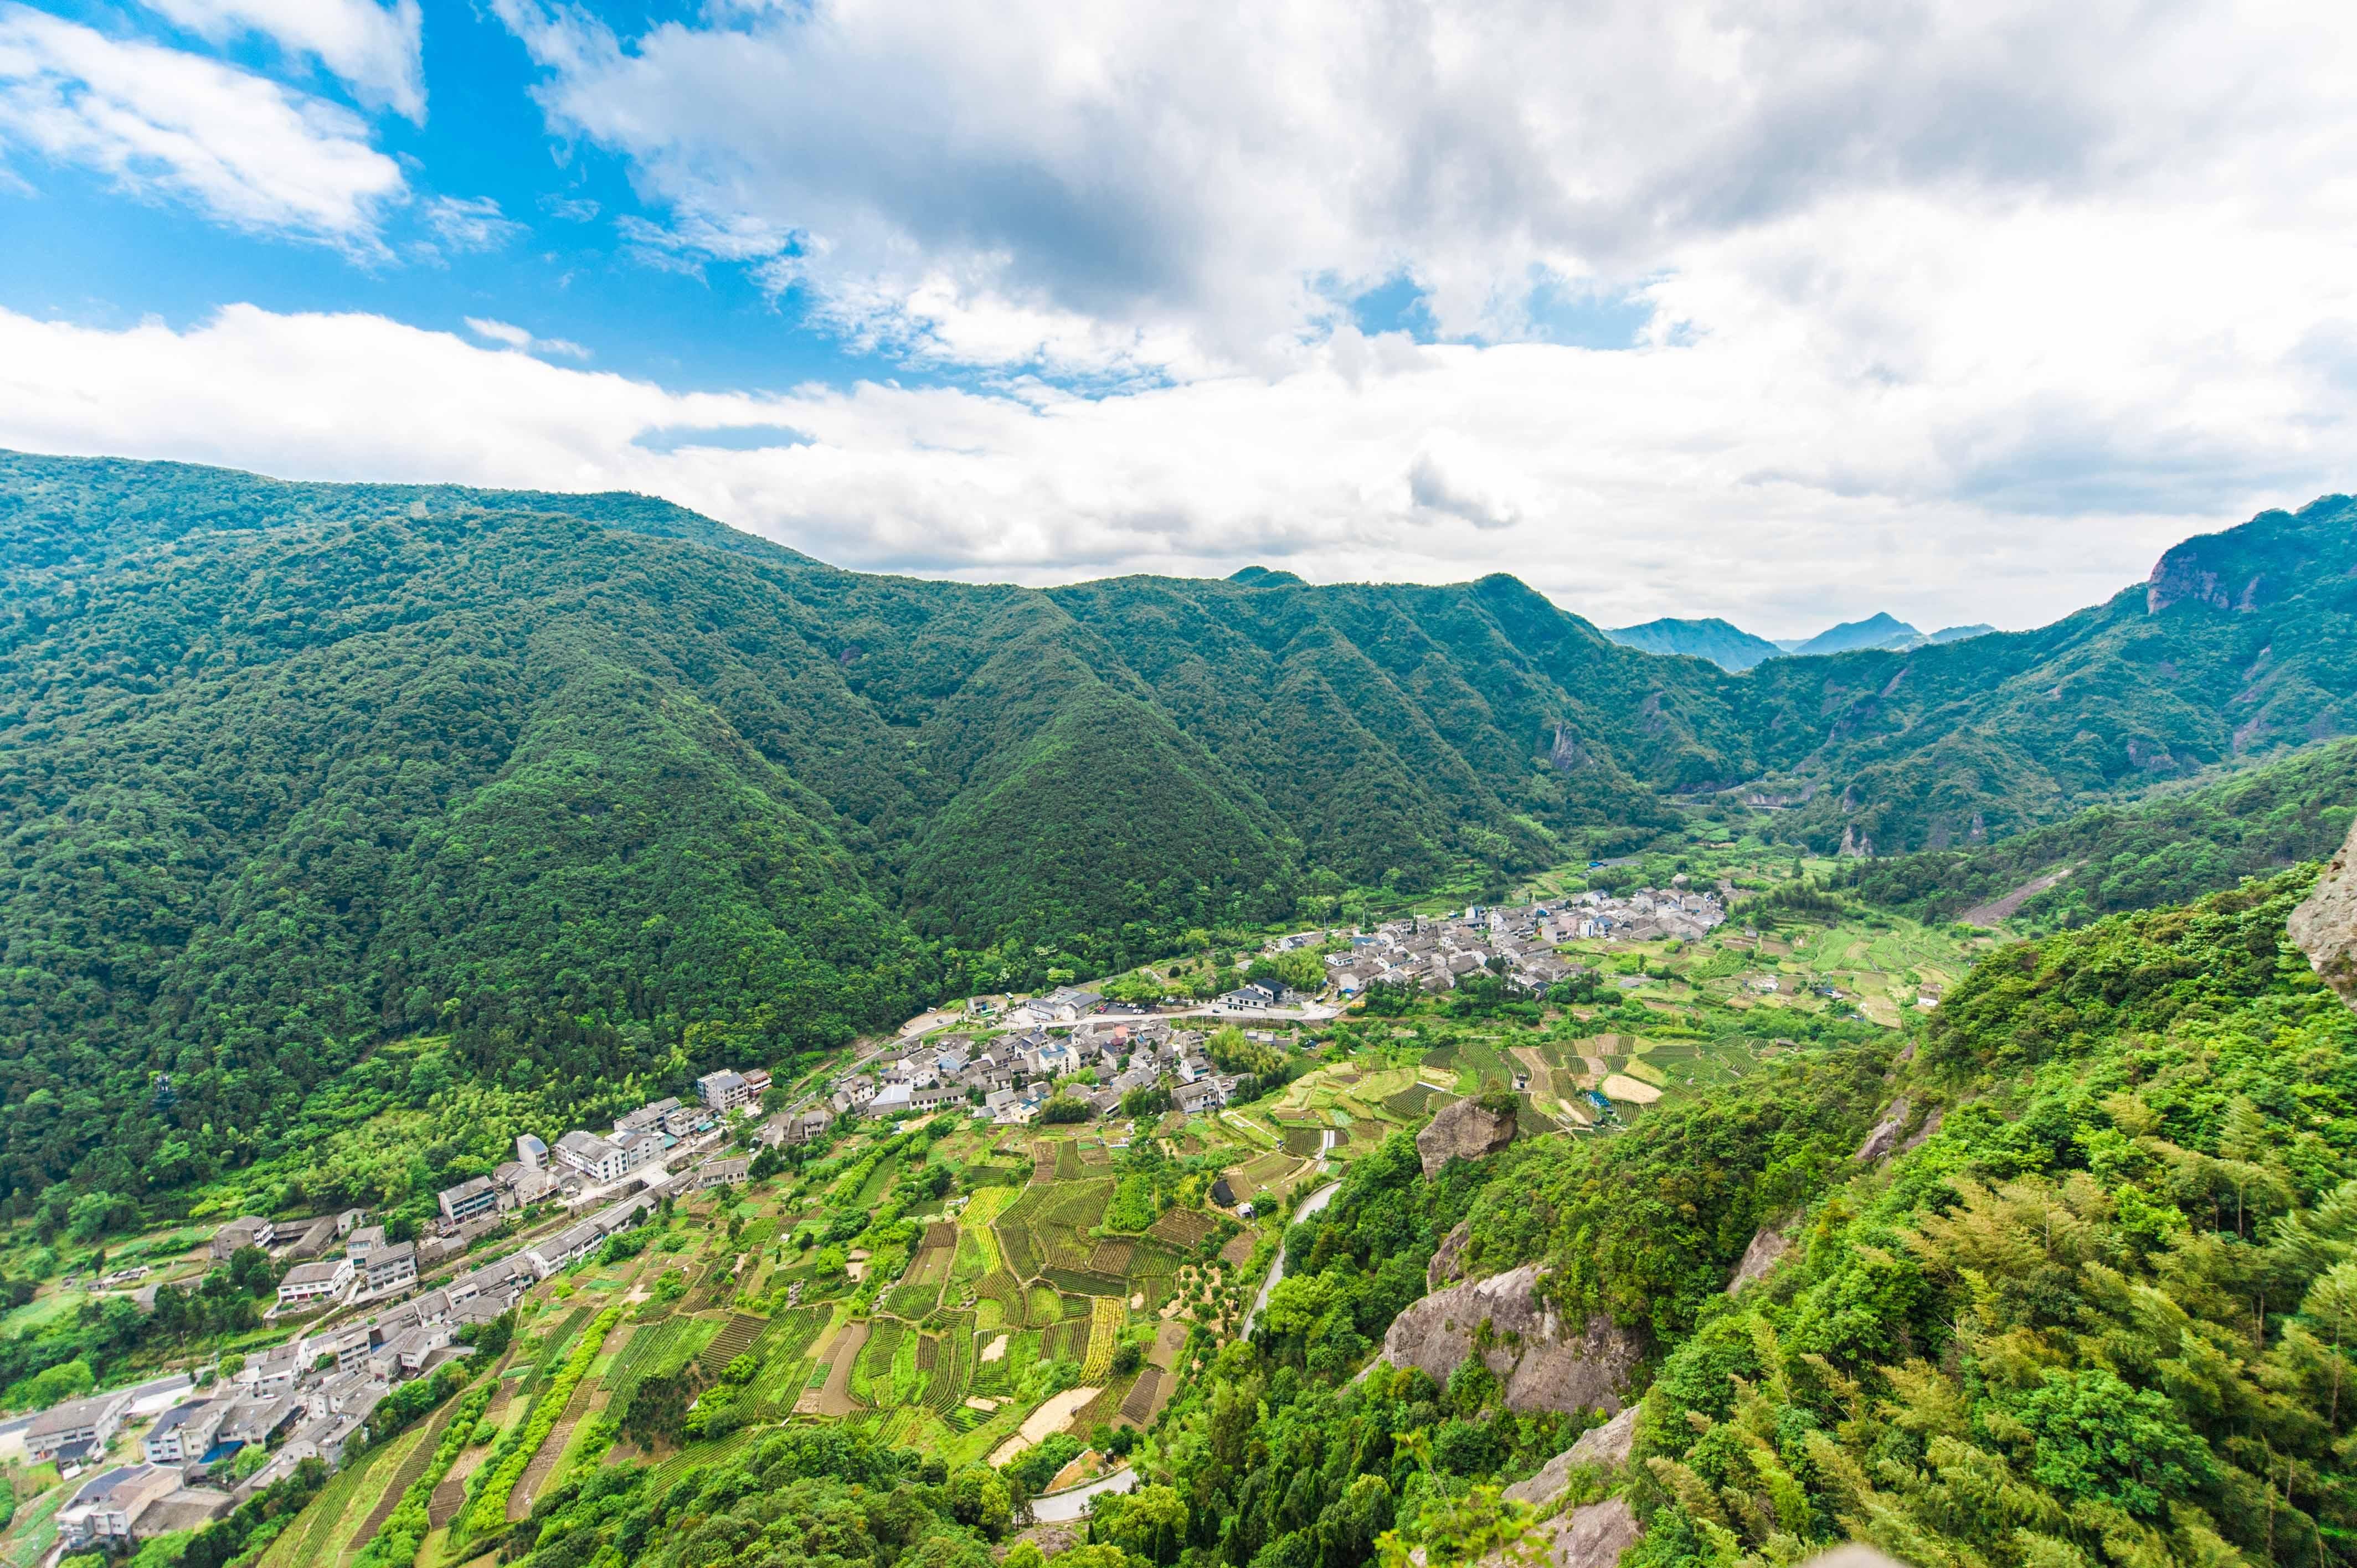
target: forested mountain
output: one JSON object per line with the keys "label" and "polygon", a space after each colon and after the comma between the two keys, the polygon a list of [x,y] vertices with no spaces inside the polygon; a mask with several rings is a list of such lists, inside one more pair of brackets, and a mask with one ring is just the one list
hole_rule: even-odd
{"label": "forested mountain", "polygon": [[1666,618],[1637,625],[1607,630],[1606,635],[1618,644],[1657,654],[1691,656],[1705,659],[1728,671],[1740,672],[1784,651],[1779,644],[1746,632],[1721,618],[1683,619]]}
{"label": "forested mountain", "polygon": [[2342,841],[2357,811],[2357,740],[2323,745],[2198,788],[2175,789],[2131,805],[2103,805],[1989,845],[1968,850],[1934,851],[1855,864],[1840,884],[1870,902],[1928,920],[1947,919],[2057,873],[2069,874],[2019,905],[2019,915],[2036,927],[2083,925],[2100,916],[2188,900],[2247,876],[2265,876],[2298,863],[2326,859]]}
{"label": "forested mountain", "polygon": [[1040,592],[844,573],[646,498],[291,484],[182,466],[0,456],[0,939],[12,981],[0,998],[7,1118],[0,1181],[23,1193],[75,1170],[126,1191],[250,1151],[285,1108],[393,1035],[447,1026],[478,1070],[564,1095],[634,1072],[834,1042],[940,993],[1115,969],[1216,919],[1284,918],[1355,886],[1423,886],[1459,866],[1493,878],[1651,833],[1686,799],[1790,800],[1776,825],[1818,844],[1902,849],[2013,832],[2104,791],[2352,727],[2352,504],[2340,497],[2179,547],[2143,586],[2046,628],[1912,650],[1769,661],[1745,676],[1623,648],[1509,576],[1450,586],[1308,585],[1274,572],[1222,582],[1130,577]]}

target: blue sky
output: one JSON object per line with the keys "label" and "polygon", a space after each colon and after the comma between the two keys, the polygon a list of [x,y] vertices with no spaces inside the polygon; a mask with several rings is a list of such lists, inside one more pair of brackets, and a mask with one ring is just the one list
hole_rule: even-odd
{"label": "blue sky", "polygon": [[[178,326],[201,321],[227,300],[250,301],[285,312],[365,309],[462,332],[467,317],[506,320],[542,338],[594,346],[598,365],[690,391],[779,386],[906,373],[908,370],[808,327],[797,297],[770,294],[735,267],[669,272],[631,258],[617,219],[662,220],[636,199],[624,161],[597,147],[552,136],[530,94],[537,74],[518,38],[486,10],[463,3],[430,6],[420,37],[429,109],[422,125],[395,113],[369,114],[373,144],[405,165],[421,200],[385,225],[390,258],[353,260],[332,248],[206,222],[181,199],[127,199],[115,183],[89,170],[16,160],[19,186],[0,189],[0,231],[38,240],[0,247],[0,297],[18,310],[104,325],[155,316]],[[117,36],[167,39],[297,84],[365,113],[350,87],[252,31],[209,50],[201,38],[133,6],[67,4],[42,7]],[[505,230],[497,243],[458,246],[436,231],[423,203],[436,197],[495,203]],[[606,7],[618,17],[662,18],[693,6]]]}
{"label": "blue sky", "polygon": [[2110,594],[2174,539],[2352,483],[2357,150],[2340,88],[2357,63],[2357,21],[2345,5],[2044,5],[2026,0],[1804,0],[1760,15],[1694,0],[1325,0],[1232,13],[1029,0],[728,0],[608,6],[565,0],[0,0],[0,446],[210,460],[296,476],[651,489],[846,565],[1042,583],[1135,569],[1220,574],[1255,561],[1309,577],[1447,580],[1507,569],[1602,624],[1705,614],[1784,637],[1886,608],[1918,624],[2033,624]]}

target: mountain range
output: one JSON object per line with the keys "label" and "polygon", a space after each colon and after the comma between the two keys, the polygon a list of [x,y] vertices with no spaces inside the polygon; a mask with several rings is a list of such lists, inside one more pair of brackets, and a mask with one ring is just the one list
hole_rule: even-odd
{"label": "mountain range", "polygon": [[1811,656],[1869,650],[1903,651],[1978,637],[1996,630],[1987,624],[1948,627],[1928,635],[1882,611],[1864,619],[1839,624],[1810,638],[1770,640],[1747,632],[1720,618],[1688,619],[1666,618],[1604,631],[1615,643],[1653,653],[1701,657],[1733,673],[1749,670],[1764,660],[1784,655]]}
{"label": "mountain range", "polygon": [[1040,590],[847,573],[648,497],[292,483],[182,465],[0,456],[0,948],[5,948],[0,1184],[32,1189],[70,1171],[134,1191],[248,1155],[277,1120],[398,1034],[447,1030],[474,1071],[574,1095],[661,1066],[830,1046],[937,995],[1116,970],[1211,924],[1329,911],[1358,889],[1487,881],[1645,839],[1691,810],[1769,813],[1781,835],[1865,854],[1986,842],[2120,792],[2357,729],[2357,506],[2339,496],[2179,545],[2143,583],[2038,631],[1765,661],[1746,673],[1624,647],[1508,575],[1443,586],[1133,577]]}

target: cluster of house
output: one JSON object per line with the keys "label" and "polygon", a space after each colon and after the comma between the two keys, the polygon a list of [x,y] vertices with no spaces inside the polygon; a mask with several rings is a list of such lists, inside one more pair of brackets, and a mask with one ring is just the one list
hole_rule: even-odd
{"label": "cluster of house", "polygon": [[985,1039],[954,1035],[930,1040],[921,1048],[834,1080],[825,1108],[774,1122],[780,1142],[802,1142],[830,1125],[830,1115],[855,1112],[872,1118],[971,1105],[974,1116],[1004,1123],[1027,1123],[1039,1114],[1061,1079],[1092,1069],[1097,1083],[1068,1086],[1061,1091],[1087,1105],[1092,1116],[1110,1114],[1128,1090],[1170,1081],[1175,1101],[1189,1112],[1227,1103],[1237,1079],[1217,1072],[1202,1053],[1203,1036],[1162,1019],[1131,1016],[1061,1020],[1070,1027],[1060,1036],[1040,1026]]}
{"label": "cluster of house", "polygon": [[1700,938],[1727,919],[1724,906],[1716,893],[1694,893],[1682,875],[1669,889],[1642,889],[1622,897],[1589,890],[1565,901],[1506,908],[1477,906],[1440,918],[1419,917],[1383,924],[1372,933],[1352,936],[1351,950],[1327,957],[1329,982],[1344,995],[1355,995],[1379,982],[1414,984],[1429,991],[1448,990],[1474,972],[1501,974],[1525,989],[1540,992],[1577,973],[1577,967],[1555,951],[1556,944],[1577,940],[1635,941]]}
{"label": "cluster of house", "polygon": [[[67,1546],[115,1545],[208,1522],[312,1456],[337,1466],[355,1436],[394,1383],[430,1373],[449,1359],[472,1353],[457,1336],[509,1310],[530,1286],[587,1257],[669,1197],[748,1180],[748,1158],[710,1158],[598,1208],[560,1231],[363,1318],[342,1317],[252,1357],[211,1395],[165,1410],[142,1439],[144,1463],[110,1467],[83,1484],[56,1517]],[[393,1242],[358,1209],[326,1221],[342,1235],[341,1255],[296,1264],[280,1283],[281,1306],[332,1301],[346,1307],[411,1293],[418,1284],[416,1245]],[[34,1460],[55,1460],[68,1476],[103,1452],[133,1408],[134,1389],[60,1404],[32,1418],[24,1432],[25,1447]],[[270,1221],[248,1216],[222,1226],[210,1243],[214,1257],[225,1259],[245,1245],[269,1248],[277,1235]],[[207,1485],[207,1478],[251,1444],[270,1448],[270,1459],[231,1490]],[[519,1141],[519,1164],[543,1169],[550,1151],[528,1134]]]}
{"label": "cluster of house", "polygon": [[1695,891],[1684,875],[1678,875],[1667,889],[1641,888],[1626,895],[1611,895],[1590,889],[1554,909],[1547,920],[1548,940],[1555,941],[1592,939],[1635,942],[1673,939],[1694,941],[1724,923],[1727,915],[1719,891]]}
{"label": "cluster of house", "polygon": [[[535,1276],[511,1261],[480,1269],[374,1315],[294,1338],[255,1355],[205,1395],[163,1411],[141,1439],[141,1462],[107,1468],[81,1485],[56,1517],[68,1548],[120,1544],[209,1522],[314,1455],[334,1466],[393,1386],[471,1351],[454,1342],[459,1329],[503,1313]],[[55,1406],[32,1418],[22,1437],[34,1460],[53,1460],[67,1476],[103,1452],[131,1412],[136,1390],[123,1390]],[[270,1458],[231,1488],[210,1484],[241,1453],[256,1444],[270,1451]]]}
{"label": "cluster of house", "polygon": [[491,1174],[456,1184],[437,1194],[441,1238],[456,1251],[497,1225],[500,1215],[554,1197],[576,1204],[595,1201],[604,1191],[667,1159],[686,1140],[711,1130],[728,1113],[757,1102],[770,1082],[766,1069],[755,1069],[743,1072],[724,1069],[698,1079],[696,1100],[689,1103],[670,1096],[647,1102],[619,1116],[607,1134],[575,1128],[560,1136],[553,1149],[539,1137],[527,1134],[517,1139],[516,1159],[501,1163]]}

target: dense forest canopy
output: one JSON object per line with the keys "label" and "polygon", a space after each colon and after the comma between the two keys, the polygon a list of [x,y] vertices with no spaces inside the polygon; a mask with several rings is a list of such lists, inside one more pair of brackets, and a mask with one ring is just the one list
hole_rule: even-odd
{"label": "dense forest canopy", "polygon": [[285,483],[209,468],[0,455],[0,945],[3,949],[0,1181],[23,1199],[70,1175],[134,1194],[269,1151],[274,1128],[391,1038],[447,1032],[458,1069],[496,1086],[578,1099],[629,1077],[831,1045],[942,994],[1119,969],[1208,924],[1329,911],[1353,888],[1417,889],[1466,868],[1489,880],[1643,838],[1722,790],[1793,802],[1777,825],[1812,843],[1898,850],[2000,838],[2093,797],[2352,727],[2352,503],[2337,497],[2172,551],[2151,583],[2043,629],[1915,650],[1770,661],[1746,676],[1621,648],[1510,577],[1441,587],[1131,578],[1039,591],[844,573],[648,498]]}

